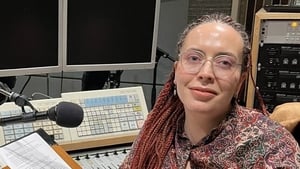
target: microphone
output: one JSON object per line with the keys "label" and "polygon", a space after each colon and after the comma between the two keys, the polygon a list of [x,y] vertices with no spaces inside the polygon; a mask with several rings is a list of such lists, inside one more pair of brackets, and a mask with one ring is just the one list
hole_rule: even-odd
{"label": "microphone", "polygon": [[167,52],[162,49],[158,47],[157,46],[156,55],[164,57],[168,57],[169,55]]}
{"label": "microphone", "polygon": [[35,110],[33,112],[23,113],[21,115],[17,116],[8,117],[0,118],[0,126],[3,126],[9,124],[20,122],[27,122],[49,118],[50,120],[55,121],[57,125],[64,127],[76,127],[80,125],[83,119],[84,115],[83,116],[84,113],[82,107],[77,104],[70,102],[63,101],[57,104],[57,105],[50,108],[46,111],[39,112]]}
{"label": "microphone", "polygon": [[166,58],[172,61],[173,62],[175,62],[175,59],[171,57],[169,53],[168,53],[162,49],[158,47],[157,46],[156,55],[158,56]]}

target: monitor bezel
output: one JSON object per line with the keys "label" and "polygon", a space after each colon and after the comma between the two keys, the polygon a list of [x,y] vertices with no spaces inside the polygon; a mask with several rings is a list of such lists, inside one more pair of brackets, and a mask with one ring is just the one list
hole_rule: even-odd
{"label": "monitor bezel", "polygon": [[[160,0],[156,0],[155,5],[155,12],[154,21],[152,45],[151,54],[151,59],[149,62],[129,63],[123,63],[101,64],[89,64],[71,65],[67,63],[67,25],[65,24],[63,27],[63,41],[62,43],[64,51],[63,52],[63,71],[66,72],[88,71],[94,71],[125,70],[146,69],[153,69],[156,63],[156,54],[157,42],[158,32],[159,18],[160,4]],[[68,23],[67,22],[67,12],[68,14],[67,8],[68,4],[67,0],[65,0],[63,5],[65,10],[63,12],[63,19],[64,23]]]}
{"label": "monitor bezel", "polygon": [[32,67],[34,66],[28,67],[19,68],[5,69],[0,69],[0,77],[18,76],[27,75],[41,74],[54,73],[62,72],[63,70],[62,62],[63,60],[63,51],[62,46],[63,38],[63,1],[59,0],[57,0],[58,2],[58,47],[58,52],[57,57],[58,57],[57,61],[58,61],[57,65],[53,66],[44,66],[38,67],[40,66]]}

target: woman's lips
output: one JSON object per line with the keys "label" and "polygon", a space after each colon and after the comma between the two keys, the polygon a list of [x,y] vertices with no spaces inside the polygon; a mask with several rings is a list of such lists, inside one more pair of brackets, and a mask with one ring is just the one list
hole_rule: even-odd
{"label": "woman's lips", "polygon": [[198,100],[203,101],[207,101],[211,99],[217,95],[217,92],[211,89],[207,88],[202,88],[196,87],[198,88],[190,88],[192,95]]}

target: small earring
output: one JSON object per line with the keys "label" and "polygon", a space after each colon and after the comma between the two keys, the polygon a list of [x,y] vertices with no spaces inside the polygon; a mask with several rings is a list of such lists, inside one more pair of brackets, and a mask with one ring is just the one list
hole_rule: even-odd
{"label": "small earring", "polygon": [[176,85],[174,86],[173,95],[176,96],[177,94],[177,90]]}

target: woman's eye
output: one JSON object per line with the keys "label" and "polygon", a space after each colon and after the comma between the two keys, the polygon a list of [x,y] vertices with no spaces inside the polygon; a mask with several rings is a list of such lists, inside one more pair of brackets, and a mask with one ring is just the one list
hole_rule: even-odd
{"label": "woman's eye", "polygon": [[188,57],[188,61],[193,62],[200,62],[201,60],[199,56],[193,55],[191,55]]}
{"label": "woman's eye", "polygon": [[220,63],[220,64],[225,65],[231,66],[233,64],[231,62],[226,60],[222,60]]}
{"label": "woman's eye", "polygon": [[227,57],[220,57],[222,58],[218,58],[214,61],[218,64],[216,65],[227,68],[231,68],[234,64],[234,62],[231,58]]}

